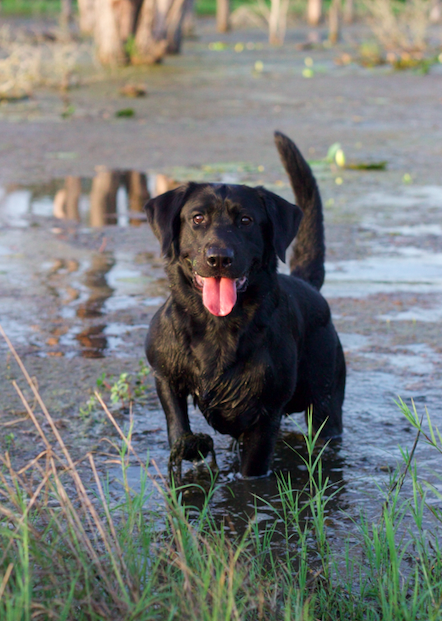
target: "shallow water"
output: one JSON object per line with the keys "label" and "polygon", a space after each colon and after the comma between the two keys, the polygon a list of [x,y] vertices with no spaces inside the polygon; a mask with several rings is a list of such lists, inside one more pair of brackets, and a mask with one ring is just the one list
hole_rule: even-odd
{"label": "shallow water", "polygon": [[[348,374],[344,419],[345,430],[341,443],[325,450],[324,473],[339,491],[328,507],[330,529],[348,529],[349,516],[356,516],[362,507],[375,519],[380,507],[379,486],[387,485],[391,471],[401,459],[399,445],[410,450],[415,435],[395,403],[399,395],[409,402],[413,398],[421,415],[426,407],[436,425],[442,423],[440,392],[442,373],[442,227],[442,187],[404,187],[395,194],[375,192],[353,201],[358,233],[371,234],[362,254],[339,259],[341,241],[332,217],[329,223],[334,258],[327,263],[327,277],[323,293],[329,299],[347,358]],[[7,187],[0,190],[0,308],[3,328],[24,355],[38,357],[133,360],[135,365],[143,355],[142,345],[152,314],[169,295],[158,247],[143,221],[142,207],[147,198],[172,187],[188,177],[188,170],[180,176],[99,169],[93,180],[69,178],[34,187]],[[298,453],[305,453],[298,426],[304,427],[302,415],[284,421],[275,454],[274,473],[265,479],[246,481],[234,477],[239,460],[229,438],[215,433],[197,411],[191,410],[192,429],[213,435],[221,477],[212,504],[216,515],[229,516],[236,530],[243,528],[245,516],[252,514],[257,503],[259,521],[272,519],[265,502],[273,502],[278,490],[276,471],[290,477],[295,490],[306,484],[306,469]],[[153,393],[146,406],[135,405],[133,442],[139,454],[149,454],[153,481],[166,474],[169,451],[164,416]],[[441,473],[439,456],[420,443],[416,453],[421,469],[439,485],[436,474]],[[223,167],[207,172],[217,180],[247,181],[249,172]],[[109,465],[111,498],[117,503],[123,492],[119,469]],[[130,485],[137,489],[140,480],[138,467],[132,464],[127,472]],[[185,481],[199,481],[204,468],[189,465]],[[147,501],[148,507],[159,500],[150,481],[153,496]],[[192,494],[188,501],[198,503],[198,494]],[[353,235],[350,225],[340,233]],[[129,425],[129,415],[123,415],[122,424]],[[95,376],[101,375],[98,360]]]}

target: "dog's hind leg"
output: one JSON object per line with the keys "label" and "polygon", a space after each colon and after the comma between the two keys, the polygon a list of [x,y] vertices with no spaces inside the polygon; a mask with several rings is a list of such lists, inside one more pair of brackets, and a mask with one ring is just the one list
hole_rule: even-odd
{"label": "dog's hind leg", "polygon": [[311,392],[312,396],[311,408],[312,406],[313,427],[316,432],[321,428],[320,437],[327,439],[340,437],[342,433],[342,407],[344,399],[346,374],[345,360],[341,344],[337,336],[333,346],[335,351],[327,353],[326,349],[331,348],[331,342],[316,336],[323,347],[323,354],[315,359],[314,375],[314,388]]}
{"label": "dog's hind leg", "polygon": [[342,407],[344,399],[346,373],[345,360],[341,344],[337,335],[332,326],[327,326],[310,334],[306,344],[303,358],[300,362],[298,372],[298,380],[295,393],[287,406],[286,413],[306,411],[306,417],[311,410],[312,420],[315,432],[321,429],[320,437],[325,438],[335,438],[340,436],[342,432]]}

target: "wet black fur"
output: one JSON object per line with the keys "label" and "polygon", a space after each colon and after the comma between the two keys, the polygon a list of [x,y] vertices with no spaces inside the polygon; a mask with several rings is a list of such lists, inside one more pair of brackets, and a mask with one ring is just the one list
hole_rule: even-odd
{"label": "wet black fur", "polygon": [[[190,394],[213,429],[241,440],[241,473],[246,476],[258,476],[268,473],[282,415],[312,408],[314,425],[317,430],[324,422],[322,437],[338,437],[342,431],[342,408],[345,384],[345,363],[341,345],[331,320],[329,307],[319,291],[324,279],[324,239],[322,209],[319,192],[310,168],[292,141],[276,132],[275,141],[300,208],[261,187],[189,183],[149,201],[146,206],[148,218],[166,256],[171,295],[153,318],[146,344],[147,357],[154,371],[158,394],[166,415],[170,446],[190,430],[186,402]],[[215,317],[204,307],[195,274],[204,277],[227,277],[246,282],[231,313],[224,317]],[[298,231],[289,276],[277,274],[277,256],[285,260],[285,252]],[[233,257],[228,264],[209,265],[208,255]],[[195,214],[203,217],[203,224],[195,223]]]}

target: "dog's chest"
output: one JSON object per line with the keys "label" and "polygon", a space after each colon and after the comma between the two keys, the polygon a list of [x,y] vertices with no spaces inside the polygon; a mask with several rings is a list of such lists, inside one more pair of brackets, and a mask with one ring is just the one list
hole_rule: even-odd
{"label": "dog's chest", "polygon": [[235,437],[239,436],[243,431],[255,423],[262,411],[262,379],[255,376],[253,380],[246,375],[232,375],[228,372],[214,379],[201,378],[196,387],[194,394],[197,405],[211,426],[221,433],[227,433]]}
{"label": "dog's chest", "polygon": [[207,343],[203,349],[196,347],[193,352],[193,357],[191,391],[199,408],[211,426],[221,433],[227,433],[233,436],[238,436],[256,421],[262,410],[262,396],[266,373],[266,367],[258,357],[244,358],[240,349],[235,350],[219,347],[208,352]]}

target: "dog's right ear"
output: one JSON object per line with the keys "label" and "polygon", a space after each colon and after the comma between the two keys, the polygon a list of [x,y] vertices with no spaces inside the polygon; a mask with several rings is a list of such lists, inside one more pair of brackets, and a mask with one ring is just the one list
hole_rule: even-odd
{"label": "dog's right ear", "polygon": [[286,251],[298,231],[300,223],[303,217],[303,213],[297,205],[290,203],[281,197],[262,187],[257,187],[256,190],[263,201],[270,221],[273,229],[273,244],[277,255],[284,263]]}
{"label": "dog's right ear", "polygon": [[178,251],[177,243],[179,239],[180,223],[180,216],[181,210],[186,200],[193,188],[194,184],[188,183],[177,188],[166,192],[148,201],[144,208],[146,212],[148,221],[152,228],[155,235],[160,242],[163,256],[171,257],[171,252],[175,243],[175,250]]}

